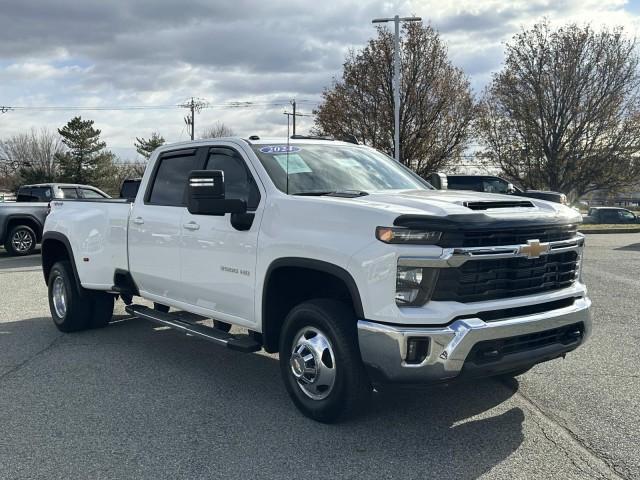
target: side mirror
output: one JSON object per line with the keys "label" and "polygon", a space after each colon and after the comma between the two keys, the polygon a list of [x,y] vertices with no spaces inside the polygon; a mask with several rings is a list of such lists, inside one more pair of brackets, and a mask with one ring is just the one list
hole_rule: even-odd
{"label": "side mirror", "polygon": [[506,193],[508,194],[512,194],[516,193],[516,191],[515,187],[512,183],[508,183],[507,186]]}
{"label": "side mirror", "polygon": [[225,199],[224,173],[220,170],[195,170],[190,172],[188,180],[188,211],[193,214],[198,215],[207,215],[222,216],[228,213],[235,214],[239,214],[246,213],[247,208],[245,200],[233,199]]}

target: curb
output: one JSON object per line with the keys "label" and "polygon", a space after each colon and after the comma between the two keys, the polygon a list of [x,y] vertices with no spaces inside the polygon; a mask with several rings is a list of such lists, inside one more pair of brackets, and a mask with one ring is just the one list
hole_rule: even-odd
{"label": "curb", "polygon": [[596,229],[592,230],[590,229],[584,230],[578,229],[578,232],[585,234],[607,234],[630,233],[640,233],[640,229],[618,228],[614,228],[612,229]]}

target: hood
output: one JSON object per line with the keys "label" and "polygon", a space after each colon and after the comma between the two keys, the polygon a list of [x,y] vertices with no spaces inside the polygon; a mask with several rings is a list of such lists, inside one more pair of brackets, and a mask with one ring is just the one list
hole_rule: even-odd
{"label": "hood", "polygon": [[469,191],[441,190],[404,190],[394,191],[374,192],[368,195],[350,200],[378,209],[402,215],[425,215],[441,217],[456,215],[483,214],[487,217],[498,219],[514,218],[523,219],[543,218],[556,219],[560,217],[566,218],[567,222],[581,222],[581,216],[571,209],[560,204],[534,198]]}

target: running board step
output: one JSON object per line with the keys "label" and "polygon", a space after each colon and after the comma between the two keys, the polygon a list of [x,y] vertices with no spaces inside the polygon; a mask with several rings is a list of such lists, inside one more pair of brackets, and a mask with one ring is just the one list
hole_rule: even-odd
{"label": "running board step", "polygon": [[[185,320],[185,315],[161,312],[145,306],[139,305],[129,305],[124,308],[128,313],[136,317],[146,319],[159,324],[170,327],[226,347],[230,349],[246,353],[260,351],[263,345],[247,335],[235,335],[213,328],[189,322]],[[203,319],[205,317],[193,316],[199,319]]]}

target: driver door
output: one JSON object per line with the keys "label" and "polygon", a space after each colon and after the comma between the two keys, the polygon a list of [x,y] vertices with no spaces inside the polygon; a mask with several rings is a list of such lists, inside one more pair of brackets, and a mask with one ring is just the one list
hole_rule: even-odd
{"label": "driver door", "polygon": [[181,275],[187,302],[201,312],[216,319],[250,327],[255,324],[254,300],[258,234],[264,206],[263,195],[256,181],[257,177],[241,151],[232,147],[222,145],[208,148],[204,169],[209,170],[220,170],[224,173],[225,198],[245,200],[248,208],[247,217],[251,220],[248,229],[246,223],[239,225],[233,213],[222,216],[195,215],[185,210],[182,219]]}

